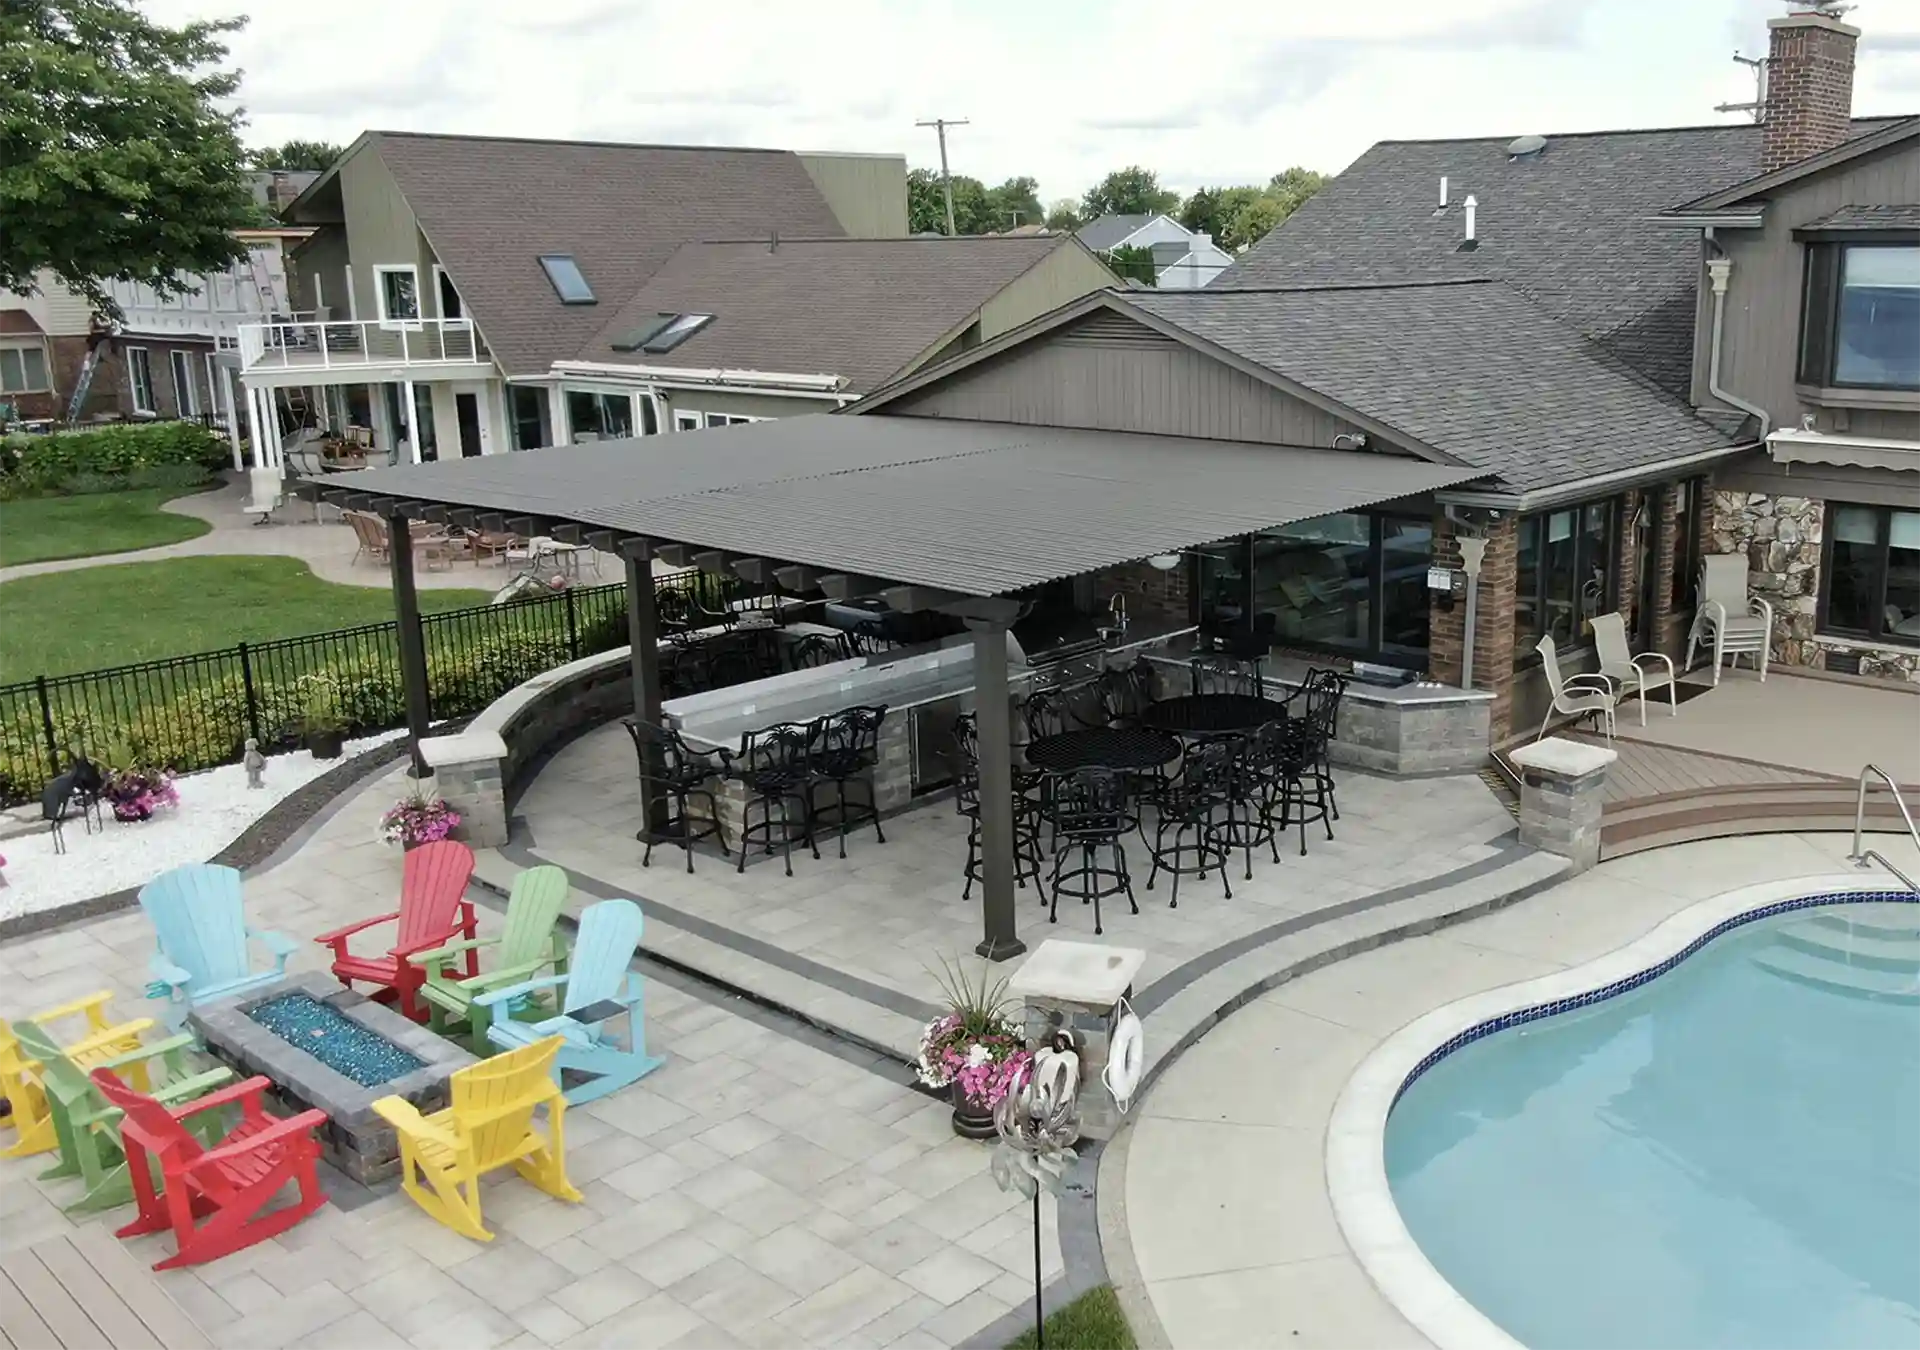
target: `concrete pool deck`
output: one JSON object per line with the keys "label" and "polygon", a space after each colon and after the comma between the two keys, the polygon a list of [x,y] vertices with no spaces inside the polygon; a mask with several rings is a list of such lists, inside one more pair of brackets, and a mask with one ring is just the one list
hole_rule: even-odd
{"label": "concrete pool deck", "polygon": [[[1326,1133],[1338,1096],[1358,1066],[1400,1027],[1455,999],[1585,963],[1633,941],[1675,914],[1715,894],[1762,881],[1850,872],[1844,833],[1713,839],[1619,858],[1490,916],[1363,953],[1281,985],[1230,1017],[1168,1067],[1129,1128],[1107,1150],[1102,1161],[1102,1238],[1107,1264],[1142,1346],[1192,1350],[1278,1343],[1307,1350],[1430,1345],[1377,1289],[1347,1244],[1335,1215],[1326,1180]],[[1904,869],[1920,865],[1920,853],[1907,838],[1880,835],[1871,843]],[[1877,869],[1857,874],[1863,886],[1898,885]]]}

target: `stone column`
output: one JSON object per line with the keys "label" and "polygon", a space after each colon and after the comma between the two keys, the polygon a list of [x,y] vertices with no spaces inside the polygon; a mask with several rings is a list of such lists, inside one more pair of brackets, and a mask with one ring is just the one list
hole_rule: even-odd
{"label": "stone column", "polygon": [[1029,1043],[1041,1043],[1063,1028],[1073,1034],[1080,1054],[1081,1072],[1077,1099],[1081,1138],[1110,1139],[1118,1126],[1118,1111],[1101,1078],[1108,1061],[1108,1046],[1120,999],[1129,993],[1146,956],[1144,950],[1052,939],[1040,943],[1009,980],[1008,992],[1024,1002],[1024,1031]]}
{"label": "stone column", "polygon": [[421,739],[419,754],[434,770],[435,783],[440,796],[461,816],[461,834],[473,848],[496,848],[508,842],[503,766],[508,750],[499,733],[470,731],[453,735]]}
{"label": "stone column", "polygon": [[1509,757],[1522,773],[1520,840],[1526,844],[1570,858],[1576,872],[1591,868],[1599,859],[1603,791],[1608,767],[1618,756],[1614,749],[1554,736],[1516,750]]}

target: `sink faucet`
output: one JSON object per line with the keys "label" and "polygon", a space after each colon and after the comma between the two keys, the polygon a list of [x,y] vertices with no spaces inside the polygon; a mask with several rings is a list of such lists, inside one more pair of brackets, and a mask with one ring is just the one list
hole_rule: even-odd
{"label": "sink faucet", "polygon": [[1112,625],[1123,638],[1128,626],[1126,601],[1124,593],[1117,592],[1111,597],[1109,609],[1110,617],[1113,621]]}

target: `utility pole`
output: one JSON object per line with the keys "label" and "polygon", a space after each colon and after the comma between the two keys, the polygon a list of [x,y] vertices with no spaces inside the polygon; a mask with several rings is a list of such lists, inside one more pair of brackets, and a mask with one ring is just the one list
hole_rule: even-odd
{"label": "utility pole", "polygon": [[1765,121],[1767,60],[1763,58],[1746,58],[1735,51],[1733,60],[1752,69],[1755,81],[1755,96],[1752,102],[1738,103],[1725,103],[1715,106],[1716,112],[1728,112],[1737,111],[1748,112],[1756,124]]}
{"label": "utility pole", "polygon": [[948,127],[969,125],[968,119],[936,119],[916,122],[917,127],[932,127],[937,131],[941,165],[941,171],[948,237],[955,237],[957,233],[946,145],[945,132]]}

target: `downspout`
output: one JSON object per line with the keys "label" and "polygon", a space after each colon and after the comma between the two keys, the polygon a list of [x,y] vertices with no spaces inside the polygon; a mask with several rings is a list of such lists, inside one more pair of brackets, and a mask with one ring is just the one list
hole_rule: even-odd
{"label": "downspout", "polygon": [[[1706,261],[1712,290],[1712,312],[1708,380],[1708,391],[1713,398],[1755,417],[1758,423],[1758,438],[1764,441],[1770,429],[1770,416],[1764,408],[1740,397],[1721,386],[1720,378],[1725,300],[1733,260],[1723,253]],[[1715,248],[1710,227],[1706,232],[1708,243]]]}
{"label": "downspout", "polygon": [[1474,688],[1473,673],[1477,619],[1478,584],[1487,541],[1484,536],[1470,535],[1464,532],[1469,526],[1457,507],[1450,505],[1445,507],[1445,517],[1455,525],[1454,541],[1460,552],[1466,580],[1465,611],[1463,619],[1461,688],[1470,691]]}

